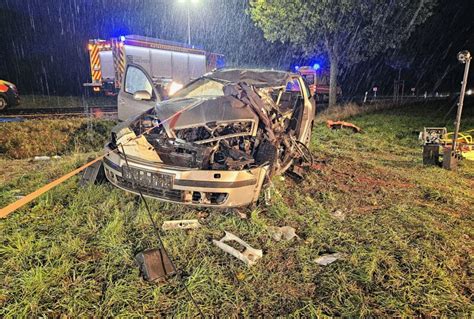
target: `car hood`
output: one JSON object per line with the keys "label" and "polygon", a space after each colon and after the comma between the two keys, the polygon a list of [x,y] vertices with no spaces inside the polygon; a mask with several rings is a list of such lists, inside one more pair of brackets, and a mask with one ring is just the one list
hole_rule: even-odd
{"label": "car hood", "polygon": [[249,120],[257,121],[258,117],[249,106],[233,96],[202,96],[200,97],[173,99],[158,103],[154,109],[155,114],[162,122],[165,127],[169,129],[174,130],[196,126],[200,126],[212,122],[244,121]]}

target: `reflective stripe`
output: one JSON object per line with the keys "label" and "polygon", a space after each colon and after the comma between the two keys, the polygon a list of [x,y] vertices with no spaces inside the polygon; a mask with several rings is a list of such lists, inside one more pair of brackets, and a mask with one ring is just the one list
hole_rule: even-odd
{"label": "reflective stripe", "polygon": [[123,76],[125,69],[125,57],[124,46],[123,42],[122,42],[117,39],[113,39],[112,42],[113,57],[115,74],[115,87],[120,89]]}
{"label": "reflective stripe", "polygon": [[102,73],[101,75],[100,65],[99,48],[96,44],[92,44],[91,47],[90,54],[91,74],[93,82],[99,82],[101,81]]}

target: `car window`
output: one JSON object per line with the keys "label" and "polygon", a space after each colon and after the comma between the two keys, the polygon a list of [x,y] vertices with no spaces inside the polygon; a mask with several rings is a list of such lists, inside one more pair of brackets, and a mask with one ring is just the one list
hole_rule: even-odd
{"label": "car window", "polygon": [[187,97],[187,98],[191,97],[200,96],[223,96],[224,94],[223,90],[224,84],[217,81],[212,80],[208,78],[201,78],[196,81],[191,83],[175,93],[172,98],[180,97],[179,98]]}
{"label": "car window", "polygon": [[301,92],[300,85],[298,79],[293,79],[287,83],[286,87],[286,91],[289,92]]}
{"label": "car window", "polygon": [[302,75],[308,85],[316,84],[315,83],[315,79],[314,74],[304,74],[306,75]]}
{"label": "car window", "polygon": [[129,66],[127,70],[125,81],[125,92],[132,94],[138,91],[146,91],[152,96],[153,94],[152,85],[148,79],[143,71],[133,66]]}

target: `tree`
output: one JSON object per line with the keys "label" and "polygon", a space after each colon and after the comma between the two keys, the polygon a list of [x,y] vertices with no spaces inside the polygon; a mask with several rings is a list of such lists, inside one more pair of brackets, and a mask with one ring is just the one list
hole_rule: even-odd
{"label": "tree", "polygon": [[394,49],[400,46],[403,41],[407,39],[416,27],[424,22],[432,13],[437,0],[298,0],[250,0],[249,13],[256,26],[263,30],[265,38],[270,41],[288,42],[301,49],[307,54],[322,53],[328,56],[330,64],[330,92],[329,107],[335,105],[336,97],[337,77],[339,70],[365,60],[389,49]]}

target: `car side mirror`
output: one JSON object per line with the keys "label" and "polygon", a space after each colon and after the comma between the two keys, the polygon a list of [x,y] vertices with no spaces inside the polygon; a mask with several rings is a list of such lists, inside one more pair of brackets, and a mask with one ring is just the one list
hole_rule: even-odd
{"label": "car side mirror", "polygon": [[136,100],[141,100],[148,101],[152,99],[151,94],[147,91],[143,90],[139,90],[134,93],[133,98]]}

